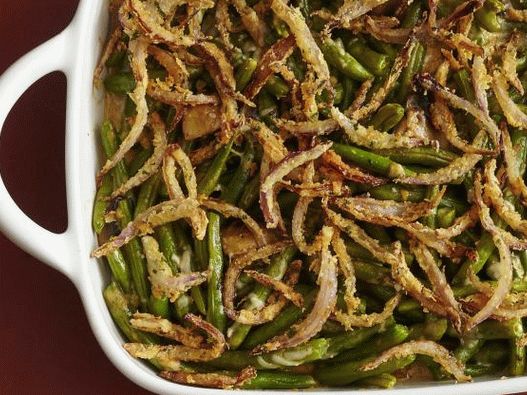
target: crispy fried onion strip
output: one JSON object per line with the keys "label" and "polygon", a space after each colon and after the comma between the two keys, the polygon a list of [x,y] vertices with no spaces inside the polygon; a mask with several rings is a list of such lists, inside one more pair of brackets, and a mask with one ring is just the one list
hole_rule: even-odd
{"label": "crispy fried onion strip", "polygon": [[258,246],[261,247],[268,243],[263,230],[253,218],[240,208],[226,202],[209,198],[200,198],[200,205],[208,209],[216,211],[227,218],[238,218],[252,233]]}
{"label": "crispy fried onion strip", "polygon": [[148,75],[146,65],[148,42],[145,38],[140,38],[130,41],[129,46],[129,51],[131,54],[131,65],[136,82],[136,86],[130,97],[136,106],[137,112],[133,126],[124,140],[119,147],[117,151],[112,157],[108,159],[103,167],[99,172],[97,176],[98,182],[116,165],[135,144],[143,131],[148,119],[148,108],[145,95],[148,84]]}
{"label": "crispy fried onion strip", "polygon": [[455,298],[453,291],[449,284],[443,272],[438,266],[433,256],[426,246],[419,242],[413,242],[410,244],[411,250],[415,256],[417,261],[427,276],[434,292],[434,296],[439,302],[445,310],[448,316],[453,320],[454,326],[461,333],[464,317],[464,313],[462,312],[458,302]]}
{"label": "crispy fried onion strip", "polygon": [[169,361],[210,361],[220,356],[228,346],[222,333],[216,328],[201,317],[191,314],[187,314],[185,318],[188,322],[207,333],[212,342],[203,344],[198,347],[191,347],[183,345],[163,345],[135,343],[128,343],[124,344],[124,348],[134,357],[144,359],[153,359],[158,358]]}
{"label": "crispy fried onion strip", "polygon": [[413,222],[424,216],[429,215],[439,204],[447,189],[442,187],[439,192],[435,194],[431,200],[425,200],[417,203],[407,202],[399,202],[388,200],[380,200],[368,197],[358,197],[336,198],[332,201],[336,206],[350,213],[361,212],[365,217],[372,211],[375,215],[388,217],[395,220],[402,221]]}
{"label": "crispy fried onion strip", "polygon": [[408,39],[411,36],[412,30],[411,28],[404,28],[400,27],[398,28],[391,26],[387,26],[382,19],[366,16],[365,19],[364,29],[376,39],[385,42],[395,44],[404,44]]}
{"label": "crispy fried onion strip", "polygon": [[[125,4],[132,13],[138,25],[146,36],[155,43],[164,43],[170,46],[190,46],[195,44],[195,38],[184,34],[182,27],[171,28],[167,27],[165,23],[166,22],[160,8],[158,8],[157,2],[151,0],[147,1],[133,0],[127,0]],[[211,2],[202,2],[206,4]]]}
{"label": "crispy fried onion strip", "polygon": [[184,198],[184,194],[176,177],[176,163],[181,168],[185,182],[185,185],[188,192],[188,197],[192,199],[197,199],[197,184],[195,172],[191,162],[189,158],[183,150],[178,144],[172,144],[167,148],[164,159],[162,171],[164,180],[170,199]]}
{"label": "crispy fried onion strip", "polygon": [[194,236],[200,240],[204,238],[208,221],[205,212],[199,208],[199,204],[197,200],[193,199],[176,199],[163,202],[146,210],[142,213],[133,221],[128,224],[118,236],[112,238],[107,242],[92,252],[92,257],[101,257],[106,255],[128,243],[134,237],[147,235],[153,233],[155,228],[164,224],[185,218],[192,219],[194,227]]}
{"label": "crispy fried onion strip", "polygon": [[325,30],[327,33],[331,29],[344,24],[349,24],[353,21],[362,16],[366,14],[375,8],[387,2],[389,0],[368,0],[364,1],[350,0],[345,0],[335,15],[332,16],[328,24],[326,25]]}
{"label": "crispy fried onion strip", "polygon": [[352,105],[349,110],[346,111],[346,115],[355,120],[359,121],[369,116],[379,109],[382,104],[395,86],[402,72],[407,65],[411,54],[416,44],[414,37],[410,37],[407,41],[404,42],[404,46],[393,63],[390,73],[380,88],[376,90],[369,102],[365,105],[356,106]]}
{"label": "crispy fried onion strip", "polygon": [[[482,192],[481,177],[478,176],[474,185],[474,198],[478,208],[478,212],[482,226],[490,233],[493,234],[488,228],[493,230],[494,233],[497,233],[508,247],[514,250],[527,250],[527,240],[518,238],[511,233],[504,229],[497,227],[491,217],[489,208],[481,196]],[[479,195],[476,194],[477,191]]]}
{"label": "crispy fried onion strip", "polygon": [[[435,101],[430,107],[430,112],[433,125],[442,133],[451,145],[466,153],[481,154],[489,154],[493,152],[477,146],[474,144],[470,144],[463,140],[459,135],[454,116],[448,107],[446,102],[439,94],[434,94]],[[474,84],[475,92],[480,108],[486,112],[488,111],[487,96],[486,92],[489,81],[482,58],[477,56],[474,60],[472,73]],[[441,85],[446,85],[448,74],[448,62],[443,62],[438,68],[436,74],[436,78]]]}
{"label": "crispy fried onion strip", "polygon": [[527,129],[527,116],[512,99],[508,94],[509,86],[507,80],[503,74],[496,69],[493,74],[492,87],[496,98],[500,106],[503,111],[508,122],[511,126],[523,129]]}
{"label": "crispy fried onion strip", "polygon": [[[372,223],[387,227],[396,226],[405,230],[426,245],[438,251],[441,255],[453,258],[459,258],[471,252],[467,247],[455,243],[449,240],[459,234],[474,223],[473,217],[468,215],[462,217],[449,228],[433,229],[427,227],[419,222],[410,222],[396,218],[387,217],[381,214],[379,215],[372,211],[364,212],[349,205],[341,207],[348,212],[358,220]],[[330,210],[326,210],[329,217],[336,225],[347,233],[353,239],[371,252],[380,261],[391,264],[393,263],[393,254],[389,252],[374,239],[369,237],[362,229],[351,220],[344,217]]]}
{"label": "crispy fried onion strip", "polygon": [[520,42],[520,35],[518,31],[514,31],[508,41],[506,45],[505,51],[503,55],[503,62],[502,67],[503,75],[516,90],[523,96],[525,92],[522,84],[519,78],[516,70],[518,61],[517,58],[517,52]]}
{"label": "crispy fried onion strip", "polygon": [[328,66],[321,51],[314,38],[305,20],[299,10],[290,6],[283,0],[272,0],[271,4],[271,8],[274,13],[288,25],[291,32],[295,38],[298,47],[307,63],[311,65],[321,83],[325,85],[329,85],[330,75]]}
{"label": "crispy fried onion strip", "polygon": [[382,246],[378,240],[369,236],[362,228],[350,219],[346,218],[326,207],[324,207],[325,212],[330,221],[341,230],[346,233],[349,237],[366,249],[378,260],[388,264],[393,265],[396,259],[394,254],[384,246]]}
{"label": "crispy fried onion strip", "polygon": [[505,231],[498,228],[494,223],[490,216],[489,209],[484,202],[482,195],[481,175],[478,172],[474,184],[474,199],[478,207],[480,218],[482,225],[492,236],[493,241],[499,251],[500,261],[498,268],[499,273],[498,282],[495,291],[483,308],[477,312],[474,316],[470,317],[466,324],[466,330],[469,331],[481,322],[491,316],[505,299],[511,288],[513,277],[513,268],[511,254],[510,250],[503,235]]}
{"label": "crispy fried onion strip", "polygon": [[94,72],[93,82],[95,86],[99,86],[101,82],[101,77],[104,71],[106,63],[116,48],[122,36],[123,30],[121,26],[117,26],[112,32],[109,37],[101,57]]}
{"label": "crispy fried onion strip", "polygon": [[281,182],[285,176],[295,169],[305,164],[318,158],[331,147],[332,143],[325,143],[319,144],[309,150],[296,152],[290,154],[277,164],[266,176],[262,182],[260,188],[260,205],[268,228],[276,228],[279,223],[279,208],[275,198],[275,185]]}
{"label": "crispy fried onion strip", "polygon": [[405,292],[409,294],[421,304],[424,308],[441,316],[447,316],[448,312],[435,293],[424,285],[422,283],[410,270],[406,262],[399,243],[396,246],[397,259],[395,259],[391,269],[394,280],[402,287]]}
{"label": "crispy fried onion strip", "polygon": [[522,218],[521,214],[516,211],[514,205],[510,202],[504,199],[500,184],[495,174],[496,168],[496,160],[492,159],[485,164],[485,177],[486,181],[484,191],[484,195],[492,204],[498,214],[511,228],[527,237],[527,221]]}
{"label": "crispy fried onion strip", "polygon": [[[259,325],[274,320],[288,303],[289,298],[298,299],[294,294],[293,287],[297,283],[302,265],[302,260],[296,260],[290,264],[284,276],[284,283],[264,274],[258,274],[254,277],[256,281],[262,283],[268,287],[273,287],[279,292],[270,296],[267,305],[261,308],[253,309],[241,309],[236,313],[240,314],[236,317],[236,322],[248,325]],[[250,301],[251,296],[248,297]]]}
{"label": "crispy fried onion strip", "polygon": [[209,388],[230,389],[242,387],[245,384],[257,376],[256,368],[249,366],[240,371],[236,376],[220,373],[195,373],[180,371],[162,371],[159,376],[176,383],[190,385],[196,385]]}
{"label": "crispy fried onion strip", "polygon": [[242,23],[250,35],[260,48],[265,46],[265,37],[268,33],[268,29],[266,25],[260,18],[257,14],[252,7],[248,6],[245,0],[232,0],[232,3],[240,15]]}
{"label": "crispy fried onion strip", "polygon": [[344,300],[346,304],[348,315],[353,315],[353,312],[360,306],[360,299],[355,296],[356,288],[356,282],[355,269],[350,256],[347,251],[344,241],[340,235],[338,228],[334,228],[334,234],[331,243],[333,249],[337,257],[340,271],[344,278],[344,285],[345,289]]}
{"label": "crispy fried onion strip", "polygon": [[[527,316],[527,308],[524,303],[515,304],[514,302],[508,302],[506,298],[498,308],[497,307],[489,317],[500,321],[522,318]],[[476,311],[481,310],[488,302],[492,294],[488,295],[484,293],[478,293],[476,294],[470,295],[462,299],[462,302],[465,308]]]}
{"label": "crispy fried onion strip", "polygon": [[430,75],[425,73],[417,76],[415,79],[424,89],[432,92],[455,108],[465,111],[474,117],[478,123],[488,134],[494,144],[495,147],[498,147],[501,133],[498,127],[489,115],[475,105],[451,92],[449,89],[442,86]]}
{"label": "crispy fried onion strip", "polygon": [[153,314],[136,312],[130,322],[133,328],[158,335],[171,340],[174,340],[186,346],[195,348],[200,347],[200,345],[204,343],[203,337],[195,333],[196,332],[177,324],[175,324],[166,319],[152,315]]}
{"label": "crispy fried onion strip", "polygon": [[[290,301],[299,308],[303,305],[303,298],[301,294],[295,291],[293,287],[284,282],[283,282],[263,273],[253,270],[246,270],[245,273],[250,277],[254,279],[259,283],[267,287],[273,288],[278,292],[286,299]],[[301,266],[302,262],[303,261],[297,260],[292,263],[295,268]],[[299,269],[294,271],[299,273]]]}
{"label": "crispy fried onion strip", "polygon": [[240,117],[238,113],[238,105],[236,100],[239,100],[250,106],[254,106],[254,104],[246,99],[243,95],[236,91],[236,85],[233,72],[233,68],[227,58],[225,53],[214,44],[210,42],[203,42],[195,46],[196,50],[200,56],[206,60],[206,67],[213,80],[221,100],[222,108],[221,136],[221,141],[226,142],[231,138],[236,128],[240,122]]}
{"label": "crispy fried onion strip", "polygon": [[265,156],[269,159],[274,163],[277,163],[284,159],[289,153],[286,147],[285,147],[283,139],[281,138],[279,134],[275,133],[264,124],[264,123],[256,121],[252,121],[251,124],[254,129],[254,135],[262,147]]}
{"label": "crispy fried onion strip", "polygon": [[161,165],[167,145],[166,129],[164,124],[160,117],[157,113],[153,113],[150,117],[150,125],[153,131],[153,142],[154,150],[151,156],[137,172],[134,176],[130,178],[113,192],[111,196],[112,199],[122,196],[135,187],[140,185],[155,174]]}
{"label": "crispy fried onion strip", "polygon": [[291,120],[283,119],[277,119],[276,122],[277,126],[282,130],[294,135],[326,135],[340,128],[339,124],[333,119],[320,120],[308,121],[301,121],[299,122]]}
{"label": "crispy fried onion strip", "polygon": [[416,341],[410,341],[396,346],[389,349],[373,360],[362,367],[363,372],[375,369],[380,365],[392,359],[397,359],[412,355],[419,354],[431,357],[435,362],[439,364],[448,372],[454,376],[456,380],[462,382],[471,381],[471,377],[464,374],[464,365],[450,353],[447,349],[435,342],[426,340],[420,340]]}
{"label": "crispy fried onion strip", "polygon": [[189,74],[188,70],[183,62],[179,57],[175,56],[169,52],[160,48],[160,47],[154,45],[150,45],[148,49],[148,53],[154,57],[157,62],[167,70],[168,74],[173,80],[176,84],[181,85],[186,85]]}
{"label": "crispy fried onion strip", "polygon": [[270,77],[273,75],[276,65],[285,61],[292,53],[295,47],[295,39],[293,35],[290,35],[279,40],[275,43],[265,52],[260,60],[249,85],[245,89],[244,93],[247,98],[252,99],[256,96],[265,85]]}
{"label": "crispy fried onion strip", "polygon": [[176,85],[172,91],[167,84],[159,81],[154,81],[149,84],[147,91],[148,95],[153,99],[172,106],[193,106],[209,104],[218,104],[218,99],[215,95],[196,94],[180,85]]}
{"label": "crispy fried onion strip", "polygon": [[477,10],[482,7],[485,1],[483,0],[472,0],[468,1],[465,1],[456,7],[452,13],[441,20],[438,27],[445,29],[449,29],[456,23],[461,19],[467,16],[473,14]]}
{"label": "crispy fried onion strip", "polygon": [[302,253],[309,256],[313,255],[319,251],[320,251],[322,239],[320,234],[315,237],[314,241],[310,244],[308,244],[305,238],[305,225],[306,217],[310,205],[314,199],[310,197],[300,197],[298,200],[294,210],[291,224],[292,230],[292,237],[295,244]]}
{"label": "crispy fried onion strip", "polygon": [[198,285],[206,281],[208,276],[208,272],[195,272],[173,275],[172,271],[166,260],[165,256],[160,252],[158,242],[152,237],[146,236],[142,238],[142,242],[147,262],[147,267],[149,274],[149,279],[152,285],[152,294],[158,298],[167,297],[173,302],[177,300],[181,294],[185,292],[194,286]]}
{"label": "crispy fried onion strip", "polygon": [[386,183],[387,180],[367,173],[358,167],[352,166],[344,162],[338,154],[331,150],[329,150],[322,155],[321,160],[323,164],[336,172],[345,179],[362,184],[366,184],[374,186],[378,186]]}
{"label": "crispy fried onion strip", "polygon": [[516,152],[512,144],[510,135],[506,126],[502,127],[503,155],[506,166],[506,172],[510,186],[514,194],[521,196],[523,202],[527,201],[527,187],[520,172],[520,162],[516,156]]}
{"label": "crispy fried onion strip", "polygon": [[336,120],[345,133],[351,143],[361,146],[367,147],[371,149],[384,149],[406,147],[413,147],[421,145],[424,143],[422,140],[411,137],[392,134],[381,132],[371,127],[366,127],[351,119],[346,116],[337,107],[331,107],[331,116]]}
{"label": "crispy fried onion strip", "polygon": [[[400,177],[395,179],[396,183],[423,185],[438,185],[452,182],[470,172],[483,157],[482,155],[475,153],[465,153],[464,155],[458,158],[454,159],[451,163],[444,167],[440,168],[433,172],[429,173],[420,173],[415,175]],[[475,138],[474,143],[476,146],[481,147],[485,140],[485,133],[481,130]]]}
{"label": "crispy fried onion strip", "polygon": [[329,317],[336,305],[338,284],[337,277],[337,259],[331,252],[329,247],[333,236],[333,227],[324,226],[321,232],[323,238],[322,247],[320,254],[320,268],[317,281],[319,286],[319,290],[312,309],[303,321],[294,325],[288,332],[273,338],[264,344],[258,346],[251,351],[251,354],[256,355],[281,349],[293,347],[304,343],[319,333],[323,325]]}
{"label": "crispy fried onion strip", "polygon": [[361,314],[357,315],[352,313],[346,313],[340,310],[335,311],[335,318],[348,330],[358,327],[371,327],[384,322],[393,315],[394,310],[398,305],[402,295],[398,293],[387,301],[383,311],[379,313]]}
{"label": "crispy fried onion strip", "polygon": [[232,258],[225,274],[223,290],[223,303],[225,311],[228,317],[236,321],[240,318],[240,312],[236,310],[234,302],[236,297],[236,283],[242,271],[254,262],[261,260],[265,260],[269,257],[292,245],[291,241],[279,241],[254,250]]}
{"label": "crispy fried onion strip", "polygon": [[511,7],[508,7],[506,11],[506,16],[509,20],[517,22],[527,22],[527,10],[515,9]]}

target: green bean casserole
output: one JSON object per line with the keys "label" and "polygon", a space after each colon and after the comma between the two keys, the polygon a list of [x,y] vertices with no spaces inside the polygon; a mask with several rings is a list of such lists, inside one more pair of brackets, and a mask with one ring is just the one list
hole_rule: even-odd
{"label": "green bean casserole", "polygon": [[102,292],[110,313],[128,343],[123,346],[130,355],[147,361],[162,377],[178,383],[215,388],[278,389],[341,386],[392,388],[398,383],[435,380],[465,382],[477,377],[524,376],[526,367],[527,265],[527,96],[527,0],[491,0],[115,0],[110,2],[110,33],[93,81],[105,94],[104,119],[99,132],[104,163],[98,174],[92,223],[100,245],[91,253],[110,269],[111,281]]}

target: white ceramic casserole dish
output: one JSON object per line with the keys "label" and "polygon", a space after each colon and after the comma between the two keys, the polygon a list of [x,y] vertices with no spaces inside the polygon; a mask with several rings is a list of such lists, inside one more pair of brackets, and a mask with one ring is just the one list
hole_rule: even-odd
{"label": "white ceramic casserole dish", "polygon": [[[38,79],[53,71],[63,71],[68,80],[66,127],[66,173],[68,216],[68,230],[61,234],[54,234],[41,227],[28,218],[13,201],[0,177],[0,230],[14,242],[37,258],[65,274],[76,286],[82,298],[91,327],[102,348],[116,367],[134,382],[151,391],[164,394],[227,394],[227,391],[189,387],[172,383],[157,376],[147,365],[132,358],[122,348],[123,339],[110,317],[102,296],[103,287],[108,283],[108,274],[104,267],[90,258],[90,253],[97,243],[91,227],[91,216],[95,187],[95,175],[100,163],[98,152],[97,129],[101,121],[102,101],[100,93],[95,91],[92,84],[92,75],[107,33],[107,0],[82,0],[71,24],[61,33],[29,53],[17,62],[0,77],[0,130],[11,108],[22,94]],[[388,390],[368,390],[368,394],[420,394],[424,391],[435,394],[503,394],[527,390],[527,377],[498,380],[479,380],[473,383],[462,384],[444,383],[419,383],[415,385]],[[330,389],[342,393],[355,394],[363,391],[349,389]],[[331,390],[321,389],[308,391],[314,394],[323,394]],[[264,391],[237,391],[238,394],[258,394]],[[265,391],[280,393],[284,391]]]}

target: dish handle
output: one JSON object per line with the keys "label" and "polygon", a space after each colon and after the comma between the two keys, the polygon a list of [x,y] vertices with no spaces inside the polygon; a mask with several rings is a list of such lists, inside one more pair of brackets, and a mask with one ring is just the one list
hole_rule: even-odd
{"label": "dish handle", "polygon": [[[74,239],[68,230],[60,235],[49,231],[35,223],[20,209],[7,190],[0,174],[0,230],[11,240],[32,255],[71,278],[73,263]],[[54,71],[63,71],[66,75],[69,62],[67,52],[71,45],[68,28],[61,33],[25,55],[12,65],[0,78],[0,133],[7,117],[12,108],[25,91],[35,82],[44,76]]]}

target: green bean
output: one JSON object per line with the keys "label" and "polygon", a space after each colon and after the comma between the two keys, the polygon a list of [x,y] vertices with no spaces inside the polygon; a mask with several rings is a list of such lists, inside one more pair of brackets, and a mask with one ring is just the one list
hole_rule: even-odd
{"label": "green bean", "polygon": [[92,224],[93,228],[97,235],[101,233],[103,229],[106,225],[105,217],[107,209],[108,203],[107,198],[112,194],[113,190],[113,186],[111,176],[107,175],[103,178],[101,186],[98,189],[96,194],[93,211],[92,220]]}
{"label": "green bean", "polygon": [[395,325],[389,326],[386,330],[381,332],[357,347],[341,353],[330,361],[333,362],[343,362],[362,359],[379,354],[388,349],[401,343],[406,340],[409,334],[409,331],[407,327],[396,323]]}
{"label": "green bean", "polygon": [[422,13],[423,9],[423,4],[421,0],[416,0],[411,3],[407,9],[404,17],[401,23],[401,28],[411,28],[416,26]]}
{"label": "green bean", "polygon": [[453,78],[457,88],[461,96],[466,99],[474,103],[476,99],[474,91],[471,77],[469,73],[466,69],[460,69],[453,74]]}
{"label": "green bean", "polygon": [[357,328],[350,332],[348,332],[328,338],[329,348],[328,347],[326,358],[332,358],[342,352],[356,347],[365,343],[375,335],[384,329],[384,325],[377,325],[370,328]]}
{"label": "green bean", "polygon": [[454,222],[456,218],[456,211],[454,208],[442,207],[437,210],[437,216],[438,224],[440,228],[447,228],[451,226]]}
{"label": "green bean", "polygon": [[360,387],[375,387],[387,389],[393,388],[397,382],[397,378],[389,373],[384,373],[379,375],[370,377],[358,381],[353,385]]}
{"label": "green bean", "polygon": [[243,91],[250,81],[256,69],[258,63],[254,58],[247,57],[237,69],[235,74],[236,88],[239,91]]}
{"label": "green bean", "polygon": [[374,224],[370,223],[361,223],[361,227],[368,233],[368,235],[378,240],[383,244],[387,244],[391,243],[392,240],[385,228],[379,225]]}
{"label": "green bean", "polygon": [[524,346],[519,347],[516,341],[524,335],[524,330],[522,321],[521,317],[513,319],[514,332],[515,338],[510,340],[509,341],[511,351],[509,355],[509,374],[512,376],[520,376],[524,374],[526,365],[526,351]]}
{"label": "green bean", "polygon": [[257,376],[246,383],[243,384],[241,388],[246,389],[295,389],[310,388],[318,385],[312,376],[305,374],[298,374],[286,372],[271,372],[259,371]]}
{"label": "green bean", "polygon": [[[293,260],[297,253],[297,249],[294,247],[287,247],[279,254],[272,258],[271,262],[266,270],[266,274],[276,279],[281,279],[284,275],[289,263]],[[252,326],[248,325],[235,323],[228,329],[228,341],[231,349],[237,349],[244,341]],[[244,304],[244,308],[255,308],[258,304],[266,301],[271,292],[271,290],[258,283]]]}
{"label": "green bean", "polygon": [[268,125],[272,125],[274,121],[278,114],[278,108],[277,104],[275,100],[267,89],[264,89],[258,94],[257,99],[257,104],[258,114],[261,120],[262,120]]}
{"label": "green bean", "polygon": [[129,268],[127,263],[120,249],[118,249],[113,251],[106,256],[106,259],[111,270],[113,279],[117,282],[122,289],[128,294],[133,292],[131,281],[131,276]]}
{"label": "green bean", "polygon": [[253,348],[260,344],[262,344],[271,338],[287,330],[304,315],[304,310],[310,310],[317,292],[313,289],[307,292],[302,292],[304,295],[304,306],[301,308],[292,304],[285,308],[275,319],[252,330],[247,336],[242,346],[249,349]]}
{"label": "green bean", "polygon": [[319,368],[315,373],[316,379],[322,384],[336,386],[349,384],[364,378],[376,376],[385,373],[392,373],[407,366],[415,361],[415,355],[394,359],[381,364],[377,368],[367,371],[363,371],[361,368],[376,358],[374,357],[369,358],[358,361],[352,361],[345,363],[341,363],[337,365],[330,365]]}
{"label": "green bean", "polygon": [[126,51],[122,50],[118,51],[115,51],[110,55],[105,63],[105,66],[109,68],[112,67],[121,68],[126,60],[126,55],[127,57]]}
{"label": "green bean", "polygon": [[483,347],[473,356],[472,361],[477,364],[497,364],[502,365],[508,359],[509,355],[509,351],[506,345],[503,341],[486,341]]}
{"label": "green bean", "polygon": [[489,6],[487,1],[484,6],[475,12],[475,18],[479,25],[488,31],[493,33],[497,33],[502,31],[502,24],[495,11]]}
{"label": "green bean", "polygon": [[185,259],[183,255],[187,251],[180,251],[176,243],[176,237],[173,229],[171,224],[166,224],[155,228],[155,234],[156,238],[159,243],[160,249],[172,271],[173,274],[177,274],[181,271],[179,265],[181,260]]}
{"label": "green bean", "polygon": [[409,175],[415,174],[414,172],[393,161],[387,157],[376,154],[350,145],[346,145],[339,143],[333,143],[332,149],[343,158],[353,162],[358,165],[368,170],[387,176],[398,174],[400,170],[404,171],[404,174]]}
{"label": "green bean", "polygon": [[282,98],[288,95],[290,90],[289,86],[281,77],[276,75],[272,75],[268,80],[265,86],[266,90],[278,99]]}
{"label": "green bean", "polygon": [[103,293],[104,299],[111,315],[114,321],[129,341],[151,344],[156,343],[156,337],[147,333],[142,332],[135,329],[130,325],[130,319],[133,317],[125,295],[116,283],[112,282],[105,289]]}
{"label": "green bean", "polygon": [[168,319],[170,318],[170,304],[168,298],[166,297],[157,298],[150,294],[149,301],[149,306],[148,310],[156,316],[162,317]]}
{"label": "green bean", "polygon": [[425,314],[425,322],[413,325],[410,329],[410,333],[407,340],[426,339],[435,341],[439,341],[447,331],[448,322],[446,319],[437,317],[431,314]]}
{"label": "green bean", "polygon": [[398,54],[398,50],[392,45],[384,42],[372,37],[368,37],[367,39],[369,44],[378,52],[382,53],[388,56],[389,58],[394,59],[396,58]]}
{"label": "green bean", "polygon": [[241,196],[238,202],[240,208],[246,211],[254,205],[257,201],[259,196],[259,192],[260,182],[259,175],[257,174],[246,184]]}
{"label": "green bean", "polygon": [[515,320],[510,320],[502,322],[488,320],[483,322],[476,327],[467,334],[471,336],[476,338],[488,340],[507,339],[514,339],[520,331],[519,326],[522,323]]}
{"label": "green bean", "polygon": [[495,375],[503,369],[500,366],[491,364],[467,364],[465,367],[465,374],[469,375],[473,377],[478,377],[482,376]]}
{"label": "green bean", "polygon": [[219,214],[212,212],[208,212],[208,218],[209,222],[207,232],[209,259],[209,268],[210,274],[208,282],[207,313],[207,320],[222,332],[224,332],[226,325],[226,317],[223,306],[222,297],[222,284],[224,263],[222,246],[221,244],[220,223],[221,219]]}
{"label": "green bean", "polygon": [[366,69],[374,75],[379,76],[385,76],[389,70],[390,64],[390,59],[387,55],[379,53],[373,50],[366,44],[364,40],[358,38],[349,41],[346,47],[347,51],[354,57],[360,60]]}
{"label": "green bean", "polygon": [[136,83],[133,74],[130,72],[121,72],[123,73],[118,73],[107,76],[104,80],[104,86],[107,91],[112,93],[124,95],[134,90],[136,85]]}
{"label": "green bean", "polygon": [[400,104],[394,103],[389,103],[382,106],[375,114],[371,119],[370,123],[374,128],[383,132],[387,132],[394,128],[403,119],[405,112],[404,108]]}
{"label": "green bean", "polygon": [[[147,283],[147,277],[146,262],[140,241],[135,237],[123,247],[127,261],[130,265],[131,277],[136,291],[140,299],[141,306],[146,309],[148,304],[148,299],[150,292]],[[101,130],[101,139],[103,148],[107,157],[111,157],[117,151],[118,147],[117,138],[110,122],[103,122]],[[132,208],[129,199],[122,199],[119,203],[117,208],[120,228],[124,229],[132,219]],[[114,182],[114,189],[123,184],[128,178],[127,170],[124,161],[120,161],[112,170],[111,174]]]}
{"label": "green bean", "polygon": [[485,339],[480,339],[469,337],[465,337],[460,339],[461,343],[454,352],[455,357],[461,362],[464,363],[468,362],[473,356],[477,354],[480,349],[482,348],[485,343]]}
{"label": "green bean", "polygon": [[129,174],[133,175],[137,173],[137,172],[145,163],[151,156],[153,152],[153,148],[149,148],[140,150],[140,151],[135,154],[133,158],[128,167],[129,171]]}
{"label": "green bean", "polygon": [[374,198],[384,200],[394,200],[399,202],[403,201],[416,202],[422,201],[426,196],[426,192],[424,188],[420,187],[409,187],[403,186],[396,184],[386,184],[376,187],[372,188],[367,191]]}
{"label": "green bean", "polygon": [[334,67],[343,74],[356,80],[363,81],[372,78],[373,76],[367,69],[350,54],[345,49],[341,42],[335,41],[328,37],[323,37],[320,47],[328,63]]}
{"label": "green bean", "polygon": [[153,206],[158,196],[159,187],[160,187],[162,180],[161,174],[157,173],[142,184],[140,188],[138,196],[134,214],[134,218],[144,211]]}
{"label": "green bean", "polygon": [[246,351],[226,351],[219,357],[206,364],[219,369],[236,370],[240,370],[248,366],[252,366],[258,369],[262,369],[266,370],[287,367],[297,366],[321,359],[327,354],[329,343],[327,339],[321,338],[317,339],[313,339],[301,345],[287,349],[276,351],[259,356],[252,356]]}
{"label": "green bean", "polygon": [[225,169],[226,163],[231,151],[233,144],[233,139],[229,143],[222,147],[212,162],[206,173],[199,183],[198,186],[198,192],[205,196],[209,196],[216,188],[218,184],[220,177]]}
{"label": "green bean", "polygon": [[354,82],[351,78],[347,77],[343,77],[342,80],[343,93],[343,97],[339,107],[343,111],[349,108],[353,102],[354,98],[354,94],[356,90],[356,87]]}
{"label": "green bean", "polygon": [[400,78],[401,83],[397,95],[397,100],[400,104],[406,102],[407,97],[411,89],[412,84],[412,80],[415,74],[420,72],[422,68],[426,51],[425,47],[421,43],[417,43],[411,52],[409,61],[407,67],[404,69]]}
{"label": "green bean", "polygon": [[234,173],[229,183],[222,192],[221,199],[228,203],[236,204],[240,198],[251,174],[254,163],[254,157],[255,155],[253,143],[251,139],[247,139],[244,153],[241,159],[240,164]]}
{"label": "green bean", "polygon": [[396,162],[406,165],[409,164],[414,164],[435,167],[443,167],[448,165],[455,159],[459,158],[459,156],[449,151],[447,151],[430,147],[417,147],[413,148],[399,148],[376,151],[381,155],[385,156]]}
{"label": "green bean", "polygon": [[[354,259],[353,264],[355,271],[356,278],[369,284],[373,284],[380,285],[389,283],[390,275],[390,270],[384,267],[379,264],[369,262],[361,261],[363,260]],[[352,255],[350,252],[349,243],[346,243],[348,252]]]}

